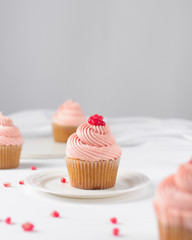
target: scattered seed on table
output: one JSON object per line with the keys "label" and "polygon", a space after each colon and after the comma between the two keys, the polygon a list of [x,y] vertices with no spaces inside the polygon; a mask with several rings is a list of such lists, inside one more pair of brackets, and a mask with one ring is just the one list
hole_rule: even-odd
{"label": "scattered seed on table", "polygon": [[22,227],[24,231],[33,231],[34,227],[35,226],[31,223],[29,222],[25,222],[27,223],[22,224]]}
{"label": "scattered seed on table", "polygon": [[118,236],[119,234],[119,228],[114,228],[113,230],[113,234],[114,236]]}
{"label": "scattered seed on table", "polygon": [[117,224],[117,218],[115,217],[113,217],[110,219],[111,223],[116,224]]}
{"label": "scattered seed on table", "polygon": [[11,183],[10,182],[7,182],[3,183],[4,187],[11,187]]}
{"label": "scattered seed on table", "polygon": [[5,223],[10,224],[11,224],[11,219],[12,218],[8,217],[5,219]]}
{"label": "scattered seed on table", "polygon": [[19,183],[21,185],[25,184],[24,183],[24,180],[20,180]]}
{"label": "scattered seed on table", "polygon": [[35,166],[31,166],[31,170],[36,170],[37,168]]}
{"label": "scattered seed on table", "polygon": [[56,218],[60,217],[60,215],[58,211],[53,211],[51,214],[51,216]]}

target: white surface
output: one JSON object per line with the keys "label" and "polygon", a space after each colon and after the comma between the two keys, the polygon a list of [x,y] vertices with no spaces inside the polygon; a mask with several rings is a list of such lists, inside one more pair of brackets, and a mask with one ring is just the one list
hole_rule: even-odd
{"label": "white surface", "polygon": [[[105,198],[117,196],[123,194],[130,192],[137,192],[148,185],[150,183],[150,179],[146,176],[144,174],[133,171],[119,171],[117,179],[115,186],[112,188],[100,190],[85,190],[72,187],[69,181],[69,178],[66,167],[62,169],[55,169],[47,171],[47,170],[35,173],[30,175],[25,178],[25,183],[32,189],[60,196],[74,198],[85,198],[83,199],[89,198],[93,199],[100,198]],[[59,180],[63,177],[67,178],[66,179],[66,183],[64,184]]]}
{"label": "white surface", "polygon": [[[50,194],[41,193],[37,191],[28,190],[27,186],[18,184],[19,180],[23,179],[33,172],[29,169],[34,164],[37,168],[37,172],[41,170],[50,170],[54,168],[61,168],[65,167],[65,163],[64,159],[21,159],[21,163],[19,169],[5,170],[0,170],[0,197],[1,201],[0,208],[0,219],[2,220],[10,216],[15,224],[10,226],[2,222],[0,224],[1,238],[11,240],[13,239],[18,240],[52,240],[54,239],[61,240],[65,239],[70,240],[99,240],[111,240],[116,238],[112,236],[112,230],[115,226],[109,222],[110,217],[116,216],[119,222],[118,226],[121,233],[120,239],[133,240],[157,240],[157,224],[153,206],[154,191],[156,186],[163,178],[176,171],[179,165],[184,162],[189,160],[192,154],[192,143],[181,138],[173,138],[165,137],[163,138],[150,139],[144,144],[123,147],[123,154],[119,170],[134,169],[147,175],[152,181],[152,187],[151,185],[136,195],[131,193],[111,198],[101,199],[72,199],[54,196]],[[34,223],[36,231],[32,233],[23,232],[20,226],[25,220]],[[50,213],[54,210],[58,210],[62,217],[58,219],[50,217]],[[3,187],[3,182],[10,181],[14,187],[8,188]],[[146,132],[145,123],[139,132]],[[129,136],[129,130],[125,131]]]}
{"label": "white surface", "polygon": [[43,159],[50,158],[64,158],[65,155],[66,145],[65,143],[58,143],[54,141],[52,136],[48,137],[42,137],[26,138],[24,139],[24,143],[22,152],[21,157],[24,158],[45,158]]}

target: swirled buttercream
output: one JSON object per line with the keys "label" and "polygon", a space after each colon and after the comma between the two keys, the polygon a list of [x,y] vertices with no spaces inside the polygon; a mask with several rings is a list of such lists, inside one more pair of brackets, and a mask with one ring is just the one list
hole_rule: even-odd
{"label": "swirled buttercream", "polygon": [[168,177],[162,181],[157,190],[156,197],[154,202],[157,215],[161,222],[167,225],[176,225],[183,226],[192,230],[192,177],[192,164],[187,163],[181,165],[177,173]]}
{"label": "swirled buttercream", "polygon": [[60,106],[55,114],[54,114],[52,122],[64,126],[77,126],[85,122],[86,120],[86,118],[82,111],[80,104],[71,100],[67,100],[65,103]]}
{"label": "swirled buttercream", "polygon": [[191,193],[191,197],[192,195],[192,164],[188,163],[189,164],[182,164],[179,168],[177,173],[175,177],[175,181],[178,187],[184,191],[187,192]]}
{"label": "swirled buttercream", "polygon": [[67,157],[83,160],[88,161],[89,161],[112,160],[120,158],[122,152],[120,147],[116,144],[116,141],[114,137],[111,133],[108,125],[102,126],[103,125],[97,126],[91,125],[88,123],[82,123],[77,129],[76,133],[72,134],[69,138],[67,142],[67,146],[66,153]]}
{"label": "swirled buttercream", "polygon": [[15,126],[13,124],[12,120],[9,118],[0,114],[0,145],[19,145],[23,144],[24,140],[22,136],[21,135],[20,130]]}

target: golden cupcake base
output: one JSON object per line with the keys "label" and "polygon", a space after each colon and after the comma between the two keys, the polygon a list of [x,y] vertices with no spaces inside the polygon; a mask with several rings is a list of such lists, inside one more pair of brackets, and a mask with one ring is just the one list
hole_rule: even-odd
{"label": "golden cupcake base", "polygon": [[3,145],[1,146],[0,147],[0,169],[8,169],[17,168],[19,166],[20,158],[22,147],[22,145],[16,146],[18,145],[12,146],[14,145],[8,146]]}
{"label": "golden cupcake base", "polygon": [[159,240],[192,240],[192,231],[188,229],[181,226],[165,226],[160,222],[158,223],[159,227]]}
{"label": "golden cupcake base", "polygon": [[70,126],[62,126],[55,123],[52,124],[53,130],[53,136],[55,141],[58,142],[62,142],[66,143],[71,134],[75,133],[77,128],[77,125],[76,127]]}
{"label": "golden cupcake base", "polygon": [[70,180],[71,185],[76,188],[91,190],[100,189],[104,189],[113,187],[115,185],[117,173],[118,171],[119,161],[120,159],[111,160],[107,161],[102,160],[100,161],[85,161],[77,159],[70,158],[66,157],[66,163]]}

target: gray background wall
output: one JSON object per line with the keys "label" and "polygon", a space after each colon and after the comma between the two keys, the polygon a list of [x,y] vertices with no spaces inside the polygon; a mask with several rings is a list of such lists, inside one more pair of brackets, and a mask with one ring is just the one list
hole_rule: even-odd
{"label": "gray background wall", "polygon": [[80,102],[87,114],[100,113],[109,116],[132,116],[179,117],[192,119],[191,99],[192,73],[192,0],[163,0],[159,1],[151,0],[93,0],[0,0],[0,110],[7,114],[13,112],[26,109],[43,108],[55,108],[65,100],[71,98]]}

